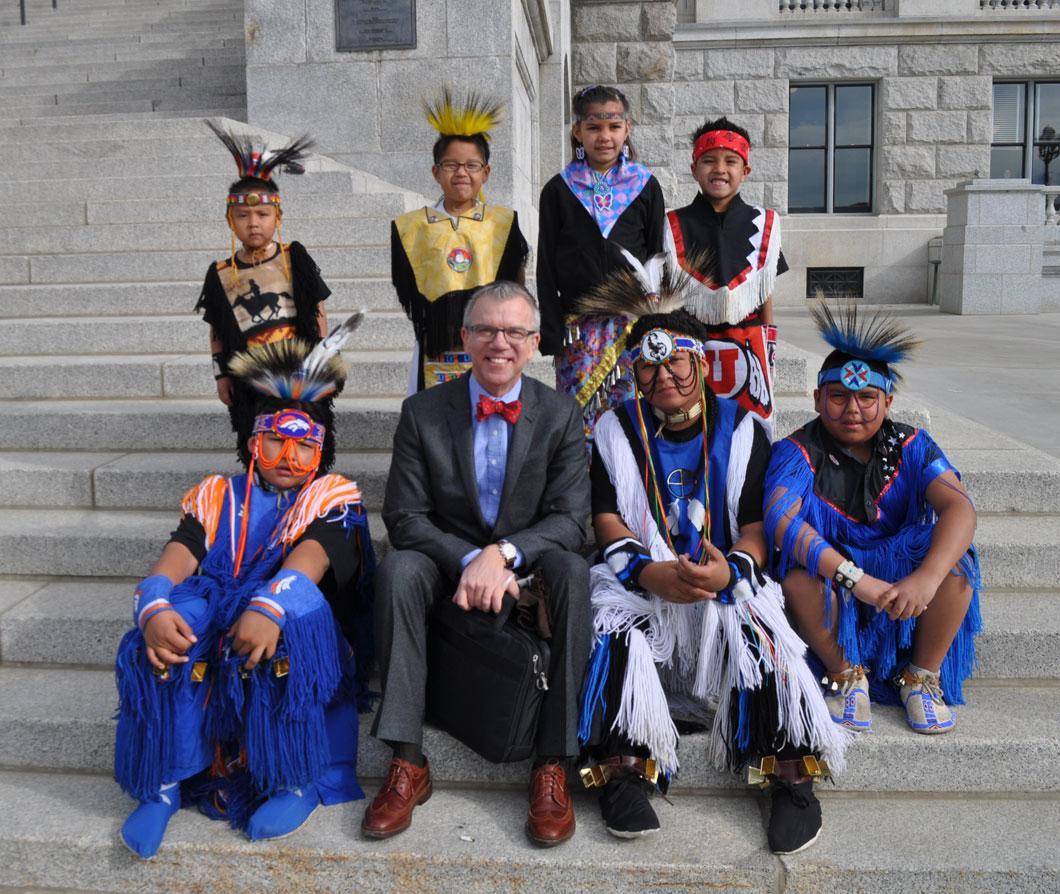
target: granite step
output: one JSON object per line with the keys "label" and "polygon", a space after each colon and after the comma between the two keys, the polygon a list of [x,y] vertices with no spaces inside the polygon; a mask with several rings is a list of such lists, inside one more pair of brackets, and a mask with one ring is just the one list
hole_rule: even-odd
{"label": "granite step", "polygon": [[[243,470],[233,449],[218,453],[0,452],[0,508],[73,508],[175,510],[183,494],[209,474],[237,474]],[[390,461],[389,452],[340,452],[332,470],[355,480],[361,488],[366,505],[371,509],[381,508]]]}
{"label": "granite step", "polygon": [[204,32],[199,37],[169,34],[163,41],[141,41],[135,33],[120,35],[104,35],[65,45],[58,41],[15,44],[1,42],[4,68],[10,68],[45,64],[56,61],[68,64],[81,62],[92,63],[113,59],[117,61],[120,55],[135,49],[150,54],[142,58],[184,58],[208,50],[243,47],[243,38],[233,22],[231,27],[219,28],[212,33]]}
{"label": "granite step", "polygon": [[[958,729],[946,736],[919,736],[908,729],[901,707],[876,706],[873,732],[859,737],[848,753],[848,767],[835,781],[840,791],[1060,793],[1060,778],[1050,769],[1060,757],[1060,716],[1049,710],[1060,690],[1055,681],[1013,681],[996,684],[983,680],[967,684],[967,704],[958,708]],[[112,768],[116,698],[112,671],[0,666],[0,767],[7,769],[54,769],[105,772]],[[530,763],[490,765],[447,734],[432,728],[425,733],[424,750],[432,759],[432,774],[438,782],[455,784],[488,783],[524,786]],[[706,767],[704,759],[708,733],[683,736],[681,751],[683,764],[674,788],[741,788],[742,779]],[[368,736],[371,717],[364,716],[360,727],[359,772],[366,777],[384,777],[389,759],[388,749]],[[1007,723],[999,729],[998,717],[1005,717]]]}
{"label": "granite step", "polygon": [[[10,166],[10,182],[69,179],[142,177],[181,172],[196,176],[214,175],[235,176],[233,159],[215,138],[211,145],[202,147],[197,155],[193,148],[181,146],[169,159],[158,155],[138,155],[135,147],[125,147],[121,143],[101,141],[70,151],[70,144],[52,143],[44,151],[57,157],[16,160]],[[153,102],[155,108],[164,108],[162,104],[170,100],[201,103],[203,108],[231,103],[239,105],[245,101],[245,85],[238,84],[203,87],[196,85],[143,94],[141,98]],[[55,96],[29,97],[35,102],[50,108],[76,108],[77,104],[110,101],[108,97],[90,93],[73,97],[59,95],[57,106]],[[92,150],[97,146],[113,149],[109,154],[95,156]],[[282,188],[293,178],[280,176],[278,180]]]}
{"label": "granite step", "polygon": [[[210,251],[160,251],[133,253],[107,252],[59,255],[0,256],[0,284],[53,283],[169,282],[186,279],[199,273],[204,276],[209,266],[217,260],[219,253],[216,248]],[[383,278],[389,274],[389,246],[365,244],[354,251],[349,248],[316,248],[311,252],[319,266],[334,278],[370,277]]]}
{"label": "granite step", "polygon": [[[108,318],[80,340],[75,331],[59,331],[55,345],[42,341],[40,354],[0,356],[0,398],[41,399],[163,397],[212,397],[216,390],[209,358],[203,347],[206,331],[200,319],[189,314],[172,324],[173,331],[189,354],[109,354],[96,352],[121,350],[125,345],[146,351],[168,349],[165,331],[154,317],[145,319],[143,338],[138,334],[124,344],[119,340],[122,334],[136,329],[117,318]],[[402,315],[394,320],[381,320],[355,352],[348,352],[349,371],[345,396],[402,396],[406,394],[413,337],[411,326]],[[778,362],[777,401],[807,395],[805,368],[796,357]],[[552,360],[540,358],[535,360],[536,376],[554,386]],[[71,344],[70,354],[45,352],[61,351],[57,344]],[[41,335],[42,329],[25,328],[23,332]],[[333,321],[344,318],[344,312],[332,314]],[[12,345],[11,350],[26,350]]]}
{"label": "granite step", "polygon": [[[131,595],[135,580],[146,574],[146,566],[126,582],[58,582],[36,579],[0,581],[0,660],[7,663],[42,663],[111,667],[117,642],[130,625]],[[1060,680],[1060,592],[1024,592],[997,590],[982,595],[981,605],[985,629],[977,640],[978,678],[994,680]],[[178,514],[174,503],[169,518],[174,524]]]}
{"label": "granite step", "polygon": [[[62,509],[7,509],[0,517],[0,565],[6,573],[19,575],[138,576],[152,563],[173,527],[173,511],[66,508]],[[988,516],[980,516],[975,541],[980,553],[984,586],[989,588],[1054,589],[1060,577],[1060,516]],[[380,538],[384,531],[377,519],[373,527],[373,535]]]}
{"label": "granite step", "polygon": [[[203,280],[199,278],[165,282],[29,284],[0,285],[0,318],[53,316],[78,317],[113,317],[157,315],[172,315],[191,312],[201,291]],[[326,280],[333,293],[326,305],[329,315],[335,316],[361,308],[373,310],[394,310],[399,306],[389,277],[346,278],[326,276]],[[28,259],[14,259],[24,263],[28,270]],[[0,256],[0,271],[6,261]]]}
{"label": "granite step", "polygon": [[[220,64],[202,65],[187,60],[181,63],[171,61],[161,62],[148,66],[141,63],[109,63],[69,65],[55,64],[40,68],[0,69],[0,88],[36,85],[58,85],[104,83],[111,84],[128,80],[145,80],[171,77],[190,78],[207,82],[213,80],[226,83],[245,79],[245,66],[234,64]],[[77,129],[73,134],[59,135],[56,123],[38,122],[27,126],[46,130],[35,137],[65,141],[100,139],[107,137],[99,128],[98,122],[82,121],[69,125]],[[0,126],[4,141],[31,142],[30,135],[23,133],[19,139],[9,132],[11,121]],[[127,122],[122,130],[126,135],[135,136],[132,128]]]}
{"label": "granite step", "polygon": [[150,95],[125,99],[87,96],[74,101],[40,103],[38,97],[32,98],[30,103],[11,105],[2,108],[3,113],[24,122],[57,117],[82,116],[105,116],[180,111],[202,115],[202,109],[245,107],[246,100],[243,87],[207,94],[196,89],[158,97]]}
{"label": "granite step", "polygon": [[[217,251],[228,242],[224,218],[223,195],[196,199],[174,200],[161,209],[157,203],[134,200],[116,201],[76,201],[67,203],[11,204],[4,207],[10,217],[0,228],[7,235],[21,228],[143,224],[148,226],[168,223],[176,234],[182,229],[195,229],[220,226],[225,237]],[[347,194],[317,195],[312,194],[284,196],[284,204],[288,233],[284,234],[286,240],[301,239],[303,225],[313,221],[365,218],[388,220],[405,212],[412,201],[411,195],[395,190],[391,192],[359,192]],[[176,229],[173,224],[191,225]],[[173,215],[166,219],[167,209]]]}
{"label": "granite step", "polygon": [[[187,198],[198,196],[209,198],[224,196],[232,180],[232,172],[190,176],[185,172],[179,175],[161,174],[127,177],[95,177],[76,180],[51,181],[41,178],[0,183],[0,202],[17,204],[41,201],[51,203],[63,201],[112,200],[118,197],[157,201],[159,195],[171,190]],[[288,193],[340,193],[353,192],[354,175],[346,171],[312,171],[300,177],[288,179],[283,186]],[[57,112],[68,113],[56,107]]]}
{"label": "granite step", "polygon": [[[119,78],[112,80],[89,81],[85,78],[58,83],[32,84],[6,84],[0,77],[0,96],[7,100],[22,97],[52,96],[63,102],[63,98],[86,95],[115,97],[194,88],[208,88],[213,92],[244,92],[246,78],[236,69],[229,76],[219,77],[213,68],[201,72],[173,74],[148,78]],[[24,142],[11,145],[23,147],[22,151],[7,150],[5,154],[15,163],[27,157],[33,148],[45,153],[63,147],[68,154],[76,148],[68,143],[52,143],[41,142],[35,148]],[[82,145],[94,155],[107,140],[85,140]],[[188,154],[193,153],[193,148],[182,141],[180,149]]]}
{"label": "granite step", "polygon": [[[6,574],[37,575],[43,572],[54,575],[89,576],[137,576],[152,565],[175,526],[174,512],[160,511],[71,509],[47,510],[9,510],[0,517],[0,565]],[[378,516],[370,516],[370,528],[378,549],[383,549],[385,528]]]}
{"label": "granite step", "polygon": [[[214,220],[209,224],[175,228],[173,223],[110,224],[68,225],[7,228],[3,234],[3,243],[0,252],[4,255],[59,253],[123,252],[208,250],[218,254],[229,244],[230,232],[222,216],[218,216],[216,200]],[[363,245],[377,245],[389,241],[389,220],[381,216],[361,217],[350,216],[328,220],[302,220],[285,227],[284,241],[297,240],[305,244],[312,254],[322,246],[343,246],[352,251]]]}
{"label": "granite step", "polygon": [[[208,343],[208,328],[198,314],[186,312],[179,316],[77,318],[73,321],[59,317],[24,318],[6,320],[0,330],[0,356],[19,355],[24,356],[115,354],[205,353]],[[374,311],[355,335],[356,350],[383,350],[406,349],[410,352],[413,344],[412,326],[402,312]]]}
{"label": "granite step", "polygon": [[[167,121],[182,118],[198,120],[204,117],[216,117],[239,121],[246,119],[246,105],[235,106],[228,104],[214,108],[200,108],[192,110],[164,110],[145,112],[103,113],[88,116],[67,113],[38,118],[28,117],[10,119],[8,124],[19,127],[41,121],[65,124],[82,123],[87,120],[103,123],[127,123],[133,121],[163,120]],[[6,125],[0,122],[0,131]]]}
{"label": "granite step", "polygon": [[[0,507],[163,509],[174,507],[183,493],[208,473],[232,473],[239,471],[233,449],[217,452],[160,452],[0,451]],[[1038,500],[1037,511],[1060,513],[1060,491],[1055,472],[1026,472],[1022,478],[993,472],[994,456],[984,450],[983,465],[977,467],[970,458],[963,464],[964,480],[980,513],[1009,512],[1014,501],[1026,505],[1019,495],[1024,486]],[[381,501],[390,454],[341,451],[335,469],[360,483],[368,505],[375,508]],[[547,381],[551,375],[551,366],[541,359],[534,364],[528,374]]]}
{"label": "granite step", "polygon": [[[596,890],[669,894],[707,889],[763,894],[870,891],[876,894],[947,889],[968,894],[1029,894],[1054,890],[1060,880],[1060,858],[1052,844],[1060,813],[1058,799],[1030,801],[1014,797],[964,799],[956,796],[922,801],[894,795],[848,796],[823,792],[826,829],[813,849],[792,857],[772,857],[764,841],[764,802],[756,794],[674,796],[672,804],[655,799],[663,831],[648,842],[618,843],[602,827],[594,797],[580,793],[574,798],[579,821],[575,839],[560,848],[532,847],[523,834],[526,806],[522,792],[438,789],[430,802],[418,809],[411,830],[387,842],[364,841],[357,831],[365,807],[362,801],[318,811],[304,828],[285,841],[254,843],[190,810],[178,812],[157,859],[140,861],[119,844],[118,831],[132,803],[112,781],[97,776],[0,773],[0,795],[11,808],[0,815],[0,853],[11,885],[116,892],[213,889],[221,878],[227,891],[246,892],[293,884],[317,892],[461,891],[470,894],[531,890],[547,894]],[[865,848],[865,820],[872,817],[874,847]],[[910,846],[909,811],[917,815],[915,847]]]}
{"label": "granite step", "polygon": [[[192,399],[56,401],[48,403],[46,414],[35,402],[6,401],[0,404],[0,450],[111,450],[126,451],[132,446],[141,451],[230,450],[232,436],[228,417],[220,403],[215,399]],[[401,401],[398,397],[364,397],[345,394],[338,403],[337,425],[341,444],[348,450],[390,449]],[[811,409],[780,406],[774,424],[778,434],[785,435],[812,417]],[[896,419],[922,420],[922,414],[914,408],[909,412],[897,411]]]}
{"label": "granite step", "polygon": [[[180,140],[185,137],[199,138],[203,136],[203,124],[200,116],[199,121],[193,118],[181,119],[130,120],[123,122],[38,122],[28,125],[18,125],[7,122],[0,124],[0,145],[15,143],[29,144],[66,142],[79,144],[99,140],[132,140],[163,139]],[[234,75],[239,71],[239,67],[231,66],[223,70],[217,69],[212,70],[218,77]],[[127,72],[107,70],[112,77],[128,76]],[[194,73],[202,76],[209,74],[211,70]],[[0,77],[0,86],[4,86],[4,80]],[[149,72],[146,77],[158,76]]]}
{"label": "granite step", "polygon": [[245,63],[245,53],[242,46],[189,48],[170,47],[165,44],[151,45],[130,44],[111,53],[105,53],[95,59],[88,54],[79,59],[76,52],[68,63],[65,54],[57,53],[50,57],[23,59],[9,59],[5,56],[3,63],[3,70],[6,76],[24,69],[34,70],[48,67],[57,62],[61,65],[95,67],[112,63],[130,65],[137,64],[146,68],[155,63],[197,66],[216,64],[232,65]]}
{"label": "granite step", "polygon": [[[209,357],[205,351],[190,355],[130,355],[122,356],[0,357],[0,398],[21,399],[127,398],[174,397],[210,398],[215,396],[216,388]],[[359,397],[403,397],[407,391],[411,350],[405,349],[357,352],[351,364],[343,400]],[[554,386],[554,371],[550,360],[540,358],[532,362],[531,374]],[[395,340],[411,342],[411,338],[398,331]],[[204,336],[206,331],[201,323],[197,334]]]}

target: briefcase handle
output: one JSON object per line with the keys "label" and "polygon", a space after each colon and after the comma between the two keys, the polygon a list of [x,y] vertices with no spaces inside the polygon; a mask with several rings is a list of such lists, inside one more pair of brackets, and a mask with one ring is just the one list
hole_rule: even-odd
{"label": "briefcase handle", "polygon": [[503,596],[501,609],[495,617],[493,625],[493,631],[498,634],[507,622],[513,610],[518,604],[518,600],[514,597],[507,593]]}
{"label": "briefcase handle", "polygon": [[[507,622],[513,610],[518,604],[518,599],[505,592],[502,598],[502,604],[500,610],[495,618],[493,629],[495,633],[499,633]],[[523,578],[518,579],[516,583],[521,588],[529,586],[533,582],[534,575],[530,574]]]}

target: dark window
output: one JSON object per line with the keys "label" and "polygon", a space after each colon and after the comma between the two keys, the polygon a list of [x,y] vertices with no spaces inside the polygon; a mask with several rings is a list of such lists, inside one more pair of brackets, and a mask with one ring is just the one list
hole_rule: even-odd
{"label": "dark window", "polygon": [[991,153],[991,179],[1023,178],[1024,168],[1026,117],[1025,105],[1026,83],[994,83],[993,88],[993,131]]}
{"label": "dark window", "polygon": [[993,134],[991,148],[991,177],[996,179],[1025,178],[1029,175],[1032,183],[1053,185],[1060,181],[1060,82],[998,82],[993,85]]}
{"label": "dark window", "polygon": [[807,299],[814,299],[820,292],[827,298],[862,298],[864,291],[864,267],[822,267],[820,268],[807,268]]}
{"label": "dark window", "polygon": [[870,213],[873,206],[873,150],[875,127],[874,86],[870,84],[792,85],[789,96],[789,213]]}

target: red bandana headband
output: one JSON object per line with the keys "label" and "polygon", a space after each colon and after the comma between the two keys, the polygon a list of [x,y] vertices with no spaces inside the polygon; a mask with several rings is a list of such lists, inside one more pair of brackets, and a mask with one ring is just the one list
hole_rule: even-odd
{"label": "red bandana headband", "polygon": [[749,158],[750,146],[747,140],[735,132],[726,130],[719,130],[706,132],[696,140],[693,149],[692,159],[694,165],[704,153],[713,149],[726,149],[734,152],[740,156],[746,164]]}

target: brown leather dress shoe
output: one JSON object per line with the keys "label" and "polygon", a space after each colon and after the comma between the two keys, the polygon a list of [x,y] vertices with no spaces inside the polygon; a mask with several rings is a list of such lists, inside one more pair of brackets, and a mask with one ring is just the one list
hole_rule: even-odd
{"label": "brown leather dress shoe", "polygon": [[407,761],[396,758],[391,761],[388,775],[383,785],[365,812],[361,827],[363,836],[376,839],[385,839],[398,834],[410,827],[412,814],[415,807],[426,802],[433,793],[428,764],[421,768]]}
{"label": "brown leather dress shoe", "polygon": [[533,769],[530,786],[530,803],[526,826],[527,834],[534,843],[544,847],[560,844],[573,836],[575,829],[575,816],[564,769],[560,764],[548,763]]}

